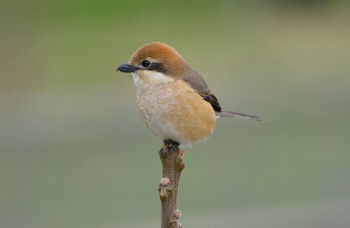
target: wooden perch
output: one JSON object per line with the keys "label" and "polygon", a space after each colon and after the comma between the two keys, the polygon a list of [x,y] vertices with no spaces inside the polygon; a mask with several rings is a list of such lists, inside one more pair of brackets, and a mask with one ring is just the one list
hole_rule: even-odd
{"label": "wooden perch", "polygon": [[159,185],[159,195],[161,202],[161,228],[180,228],[182,227],[180,219],[181,215],[181,211],[176,208],[177,196],[179,183],[181,172],[185,166],[183,161],[184,151],[177,146],[179,146],[177,143],[169,141],[164,141],[164,144],[162,148],[159,152],[162,165],[162,178]]}

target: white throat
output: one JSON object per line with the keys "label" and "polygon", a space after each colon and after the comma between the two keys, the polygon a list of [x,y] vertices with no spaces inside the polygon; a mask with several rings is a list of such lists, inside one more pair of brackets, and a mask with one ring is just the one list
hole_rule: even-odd
{"label": "white throat", "polygon": [[146,89],[153,86],[171,83],[172,82],[174,82],[174,79],[171,77],[164,75],[163,73],[152,71],[142,70],[144,71],[139,71],[132,73],[131,74],[136,88],[141,90]]}

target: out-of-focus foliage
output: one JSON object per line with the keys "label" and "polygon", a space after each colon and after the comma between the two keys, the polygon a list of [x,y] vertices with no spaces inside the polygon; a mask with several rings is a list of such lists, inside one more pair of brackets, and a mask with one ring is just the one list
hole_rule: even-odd
{"label": "out-of-focus foliage", "polygon": [[68,0],[32,1],[3,0],[0,7],[0,227],[154,227],[159,225],[159,202],[157,190],[161,166],[156,154],[162,142],[148,134],[138,118],[135,106],[135,91],[129,76],[114,72],[117,66],[127,61],[134,50],[147,42],[162,41],[174,46],[190,64],[201,72],[220,101],[225,110],[240,111],[262,116],[267,121],[259,123],[236,120],[219,120],[214,134],[207,142],[186,150],[186,165],[180,185],[179,206],[183,213],[183,223],[189,227],[350,227],[350,197],[350,144],[349,67],[350,53],[349,4],[339,1],[316,0],[310,1],[160,1],[72,1]]}

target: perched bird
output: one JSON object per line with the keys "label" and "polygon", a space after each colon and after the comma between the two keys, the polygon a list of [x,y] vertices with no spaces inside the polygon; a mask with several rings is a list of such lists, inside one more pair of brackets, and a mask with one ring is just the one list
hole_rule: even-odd
{"label": "perched bird", "polygon": [[216,119],[222,117],[237,118],[249,120],[261,120],[256,116],[234,112],[222,111],[221,107],[215,95],[211,92],[202,76],[186,62],[184,58],[173,48],[168,45],[158,42],[154,42],[141,47],[133,54],[128,62],[119,66],[116,70],[127,73],[131,73],[136,89],[138,111],[141,119],[150,131],[150,132],[163,140],[164,144],[173,144],[188,147],[195,143],[206,140],[212,133],[216,123]]}

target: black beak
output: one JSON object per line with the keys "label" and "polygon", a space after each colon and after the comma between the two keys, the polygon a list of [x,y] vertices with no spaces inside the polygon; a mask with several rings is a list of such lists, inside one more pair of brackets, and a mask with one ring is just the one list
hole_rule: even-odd
{"label": "black beak", "polygon": [[125,73],[129,73],[134,72],[138,70],[139,70],[139,68],[128,64],[127,63],[125,64],[120,65],[117,69],[117,71],[120,71]]}

